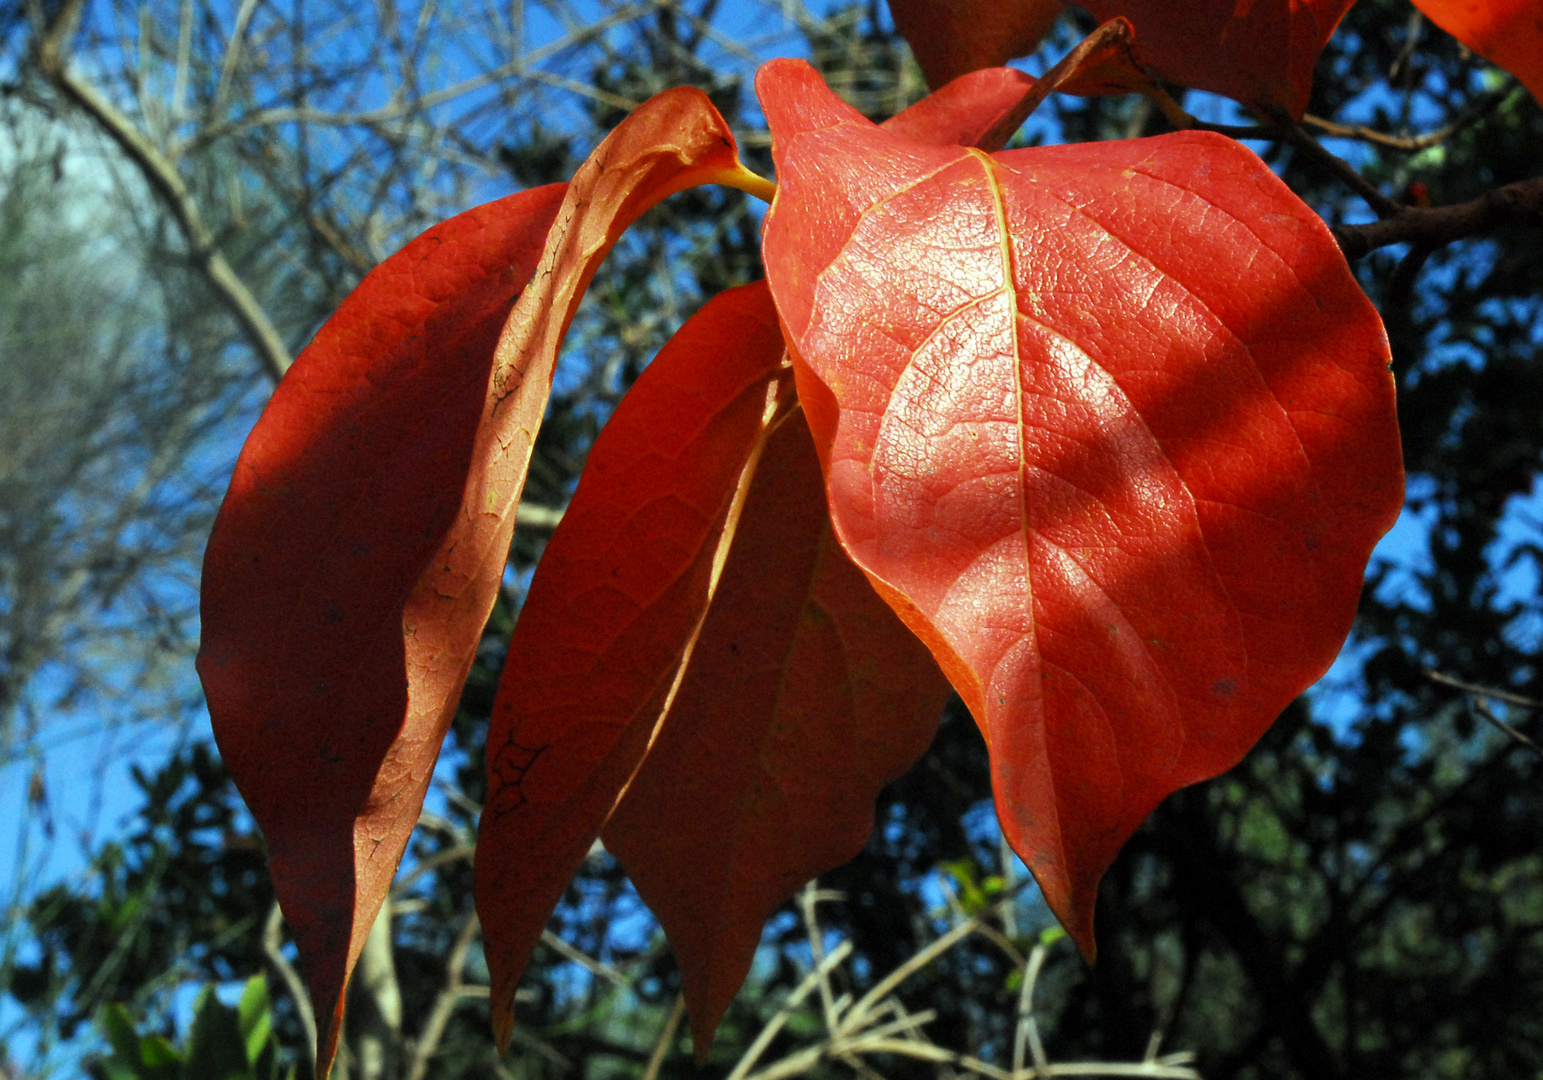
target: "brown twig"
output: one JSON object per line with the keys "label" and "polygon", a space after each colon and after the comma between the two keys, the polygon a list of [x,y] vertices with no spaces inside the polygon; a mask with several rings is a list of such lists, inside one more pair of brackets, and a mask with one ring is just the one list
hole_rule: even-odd
{"label": "brown twig", "polygon": [[1521,88],[1513,77],[1507,85],[1483,95],[1473,107],[1454,121],[1436,130],[1417,136],[1398,136],[1389,134],[1364,125],[1348,125],[1311,115],[1303,117],[1303,124],[1334,138],[1354,139],[1390,149],[1412,152],[1438,145],[1472,126],[1490,114],[1513,93]]}
{"label": "brown twig", "polygon": [[1499,718],[1481,697],[1472,701],[1471,706],[1474,712],[1493,725],[1516,743],[1543,757],[1543,746],[1523,733],[1512,725]]}
{"label": "brown twig", "polygon": [[476,913],[467,914],[446,962],[446,981],[432,1007],[421,1034],[414,1047],[412,1062],[407,1074],[408,1080],[423,1080],[430,1063],[438,1048],[451,1016],[463,997],[469,996],[464,981],[463,973],[468,953],[480,926]]}
{"label": "brown twig", "polygon": [[1503,720],[1490,708],[1485,699],[1500,701],[1515,707],[1527,709],[1543,709],[1543,702],[1506,691],[1467,682],[1428,668],[1424,673],[1430,681],[1462,691],[1476,698],[1470,704],[1474,712],[1516,742],[1543,757],[1543,746],[1511,724]]}
{"label": "brown twig", "polygon": [[1434,208],[1400,207],[1392,214],[1376,222],[1336,226],[1333,232],[1348,260],[1356,260],[1379,248],[1400,243],[1437,247],[1513,224],[1543,225],[1543,177],[1535,177],[1495,189],[1469,202]]}
{"label": "brown twig", "polygon": [[1482,697],[1529,709],[1543,709],[1543,701],[1499,689],[1468,682],[1432,669],[1425,669],[1424,673],[1430,681]]}
{"label": "brown twig", "polygon": [[670,1049],[674,1044],[675,1037],[685,1013],[685,999],[683,993],[677,995],[676,1001],[665,1023],[642,1076],[640,1080],[657,1080],[661,1069]]}

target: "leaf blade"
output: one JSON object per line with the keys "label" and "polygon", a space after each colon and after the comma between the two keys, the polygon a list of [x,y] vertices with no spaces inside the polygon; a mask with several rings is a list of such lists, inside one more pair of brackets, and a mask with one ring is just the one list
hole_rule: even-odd
{"label": "leaf blade", "polygon": [[505,1046],[513,1029],[512,1002],[520,974],[548,916],[648,749],[658,720],[670,699],[721,569],[721,549],[735,526],[745,471],[759,450],[765,424],[790,394],[780,331],[764,282],[721,293],[689,320],[640,377],[597,438],[573,499],[543,556],[513,635],[489,730],[489,792],[479,831],[476,891],[490,965],[495,1036]]}
{"label": "leaf blade", "polygon": [[909,42],[930,86],[936,89],[971,71],[1002,66],[1009,59],[1031,54],[1065,7],[1062,0],[1019,0],[1006,4],[989,0],[889,0],[897,30]]}
{"label": "leaf blade", "polygon": [[[829,104],[810,103],[812,70],[778,61],[758,79],[782,182],[765,231],[768,274],[794,350],[800,397],[817,438],[838,537],[904,621],[927,643],[981,725],[991,751],[999,817],[1065,926],[1091,954],[1095,884],[1121,843],[1166,793],[1233,765],[1287,702],[1326,669],[1349,627],[1367,555],[1397,514],[1403,490],[1385,336],[1324,226],[1255,158],[1230,141],[1194,133],[1144,140],[986,154],[904,143]],[[862,175],[839,164],[851,153],[874,166]]]}
{"label": "leaf blade", "polygon": [[[403,853],[507,561],[517,505],[563,337],[586,286],[619,233],[655,202],[692,184],[745,175],[726,124],[703,92],[684,87],[646,101],[598,146],[568,185],[540,190],[540,219],[527,215],[515,251],[479,250],[490,276],[428,315],[371,319],[371,304],[391,305],[393,291],[413,293],[413,273],[435,266],[449,234],[431,229],[415,252],[353,301],[326,341],[345,341],[344,362],[327,366],[337,348],[317,349],[282,385],[241,460],[248,471],[211,543],[216,573],[205,578],[205,610],[216,613],[216,635],[207,637],[199,666],[214,709],[220,697],[219,743],[243,792],[262,791],[253,810],[268,840],[276,885],[305,960],[313,998],[330,1018],[318,1044],[319,1069],[325,1071],[335,1050],[346,982]],[[305,636],[275,651],[245,633],[242,604],[254,593],[269,607],[263,623],[281,640],[305,612]],[[384,345],[406,356],[386,359],[417,373],[409,391],[382,381],[376,358]],[[330,407],[328,397],[353,390],[388,422]],[[320,568],[328,567],[337,595],[310,596]],[[448,391],[434,358],[459,355]],[[332,440],[330,452],[316,453],[318,430]],[[270,558],[251,562],[254,535]],[[376,486],[370,499],[361,496],[360,476]],[[284,680],[277,702],[266,682]],[[291,543],[297,533],[311,543],[298,551]]]}
{"label": "leaf blade", "polygon": [[[206,552],[201,603],[203,630],[198,666],[222,755],[266,838],[279,897],[304,959],[312,996],[323,1011],[333,1008],[362,943],[390,873],[361,881],[355,834],[376,824],[368,802],[421,801],[421,783],[397,775],[381,801],[379,769],[410,716],[402,619],[423,568],[449,530],[472,457],[493,351],[514,295],[534,271],[548,227],[562,202],[562,184],[499,199],[430,229],[370,273],[296,361],[245,445]],[[432,741],[433,721],[419,715],[420,747]],[[448,701],[460,688],[451,676],[436,689]],[[364,505],[385,508],[386,514],[356,516]]]}
{"label": "leaf blade", "polygon": [[771,437],[758,466],[728,561],[679,692],[657,740],[602,835],[665,930],[678,962],[698,1058],[705,1058],[719,1020],[747,976],[766,921],[807,880],[847,861],[862,849],[873,827],[873,803],[883,785],[901,774],[926,750],[936,729],[950,689],[925,649],[890,611],[834,540],[823,496],[823,480],[806,423],[794,412]]}
{"label": "leaf blade", "polygon": [[1531,0],[1487,0],[1483,3],[1471,3],[1458,0],[1415,0],[1416,7],[1434,22],[1476,53],[1517,76],[1539,103],[1543,105],[1543,15]]}
{"label": "leaf blade", "polygon": [[1244,103],[1285,108],[1296,119],[1303,117],[1310,94],[1313,71],[1317,58],[1354,0],[1263,0],[1243,5],[1231,0],[1087,0],[1083,5],[1102,22],[1122,16],[1132,21],[1142,58],[1162,77],[1185,86],[1215,92]]}

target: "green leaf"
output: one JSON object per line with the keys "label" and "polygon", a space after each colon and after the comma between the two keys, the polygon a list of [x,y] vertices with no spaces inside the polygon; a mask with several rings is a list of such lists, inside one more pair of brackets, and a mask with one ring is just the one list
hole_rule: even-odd
{"label": "green leaf", "polygon": [[270,1039],[272,1030],[271,1005],[264,976],[260,974],[248,980],[237,1006],[238,1019],[244,1042],[247,1061],[255,1066]]}
{"label": "green leaf", "polygon": [[121,1057],[131,1062],[139,1062],[140,1039],[129,1014],[121,1004],[110,1004],[103,1009],[98,1021],[98,1025],[105,1035],[117,1056]]}
{"label": "green leaf", "polygon": [[245,1044],[237,1010],[223,1004],[215,994],[212,986],[207,986],[200,992],[195,1005],[195,1013],[188,1043],[185,1076],[186,1080],[247,1080],[252,1074],[245,1050]]}

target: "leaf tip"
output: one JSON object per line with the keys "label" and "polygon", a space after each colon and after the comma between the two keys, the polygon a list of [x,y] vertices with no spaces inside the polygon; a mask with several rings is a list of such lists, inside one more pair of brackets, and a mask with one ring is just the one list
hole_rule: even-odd
{"label": "leaf tip", "polygon": [[496,1048],[500,1057],[506,1055],[512,1040],[515,1020],[512,1010],[508,1004],[495,1004],[491,1009],[491,1024]]}

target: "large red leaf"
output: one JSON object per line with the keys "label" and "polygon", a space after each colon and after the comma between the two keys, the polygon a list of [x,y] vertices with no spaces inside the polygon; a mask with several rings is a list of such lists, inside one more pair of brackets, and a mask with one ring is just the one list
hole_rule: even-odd
{"label": "large red leaf", "polygon": [[792,386],[774,310],[764,282],[720,294],[683,327],[641,376],[601,431],[561,524],[547,544],[511,640],[488,735],[489,789],[479,832],[475,888],[492,982],[491,999],[495,1036],[503,1047],[512,1033],[512,1003],[520,974],[554,906],[647,751],[706,613],[770,419],[792,403]]}
{"label": "large red leaf", "polygon": [[794,355],[801,400],[823,460],[836,535],[897,612],[929,646],[987,735],[1002,826],[1067,928],[1090,954],[1095,884],[1122,843],[1166,793],[1231,767],[1291,699],[1327,669],[1350,626],[1368,553],[1399,512],[1402,483],[1388,351],[1381,325],[1322,222],[1244,147],[1208,133],[996,153],[919,145],[875,128],[829,93],[801,61],[772,61],[757,78],[781,183],[764,232],[769,279]]}
{"label": "large red leaf", "polygon": [[749,491],[734,542],[684,679],[656,742],[603,834],[664,929],[678,962],[698,1056],[705,1057],[719,1020],[748,974],[766,920],[807,880],[856,856],[872,831],[874,801],[883,785],[905,771],[928,746],[950,691],[925,648],[882,601],[833,538],[818,460],[803,416],[793,412],[768,440]]}
{"label": "large red leaf", "polygon": [[1414,0],[1416,6],[1429,18],[1473,51],[1517,76],[1539,102],[1543,104],[1543,5],[1537,0]]}
{"label": "large red leaf", "polygon": [[1078,0],[1101,21],[1123,16],[1133,22],[1142,58],[1161,76],[1182,85],[1212,91],[1248,104],[1283,107],[1298,119],[1304,113],[1310,94],[1313,69],[1322,50],[1354,0]]}
{"label": "large red leaf", "polygon": [[[421,671],[414,698],[454,703],[465,673],[424,667],[424,651],[456,647],[437,626],[404,636],[404,613],[414,605],[418,580],[456,518],[498,336],[517,293],[534,272],[544,238],[564,196],[563,184],[492,202],[430,229],[369,274],[302,354],[276,390],[241,454],[207,549],[202,584],[202,641],[198,664],[222,756],[266,838],[276,889],[300,949],[314,1001],[330,1017],[414,822],[439,741],[440,709],[409,701],[408,666]],[[388,754],[401,768],[382,776]],[[393,746],[403,736],[411,742],[408,755]]]}
{"label": "large red leaf", "polygon": [[1061,0],[889,0],[896,28],[907,40],[930,86],[938,88],[958,77],[975,70],[1000,66],[1010,59],[1031,53],[1065,7]]}
{"label": "large red leaf", "polygon": [[[241,458],[206,557],[201,669],[222,751],[267,840],[275,883],[304,961],[314,1001],[331,1020],[319,1043],[319,1069],[326,1069],[335,1047],[344,986],[406,845],[505,566],[518,501],[561,340],[584,288],[617,235],[652,203],[688,185],[716,180],[746,183],[726,124],[702,92],[683,88],[651,98],[601,143],[569,185],[504,204],[523,213],[500,247],[479,240],[469,256],[455,253],[463,232],[430,232],[360,288],[281,385]],[[458,296],[439,283],[447,267],[478,287]],[[451,301],[430,308],[413,293]]]}

